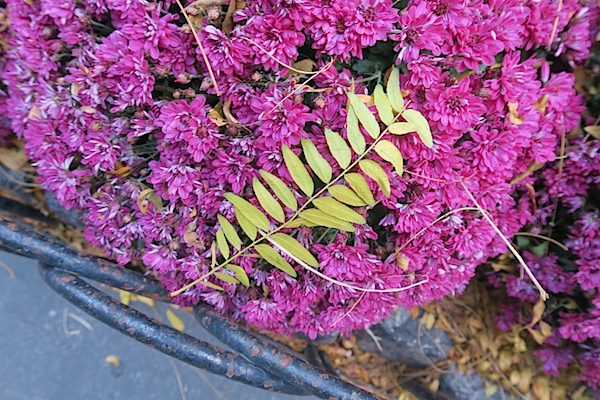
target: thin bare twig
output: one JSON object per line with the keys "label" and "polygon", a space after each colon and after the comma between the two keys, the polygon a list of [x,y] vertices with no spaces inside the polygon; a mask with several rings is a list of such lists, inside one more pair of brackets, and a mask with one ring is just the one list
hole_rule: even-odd
{"label": "thin bare twig", "polygon": [[525,236],[532,237],[540,239],[545,240],[556,245],[562,249],[566,251],[570,250],[567,246],[550,237],[542,235],[532,233],[528,232],[519,232],[514,235],[516,236]]}
{"label": "thin bare twig", "polygon": [[201,52],[203,59],[206,65],[214,87],[216,92],[217,96],[221,96],[221,92],[218,86],[213,70],[201,41],[200,40],[193,23],[189,17],[189,16],[182,4],[180,0],[175,0],[180,8],[183,15],[186,20],[197,43]]}
{"label": "thin bare twig", "polygon": [[16,277],[13,267],[12,269],[8,264],[1,260],[0,261],[0,267],[4,268],[9,274],[9,275],[11,279],[15,279]]}
{"label": "thin bare twig", "polygon": [[170,357],[165,355],[171,366],[172,367],[176,377],[181,397],[181,400],[187,400],[187,398],[181,375],[177,366],[174,361]]}
{"label": "thin bare twig", "polygon": [[506,237],[493,221],[489,215],[486,210],[484,210],[474,197],[471,192],[462,181],[461,184],[470,199],[475,205],[479,210],[495,232],[499,235],[501,239],[507,246],[519,262],[538,290],[541,298],[545,301],[545,300],[549,299],[549,295],[544,289],[536,278],[527,264],[512,244]]}

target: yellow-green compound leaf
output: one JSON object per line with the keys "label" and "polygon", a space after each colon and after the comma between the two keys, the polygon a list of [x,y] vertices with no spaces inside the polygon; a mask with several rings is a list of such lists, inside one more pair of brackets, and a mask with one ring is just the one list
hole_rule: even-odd
{"label": "yellow-green compound leaf", "polygon": [[366,143],[363,135],[360,129],[358,119],[353,109],[350,107],[348,110],[346,122],[347,122],[347,134],[348,140],[351,146],[355,153],[362,155],[365,151],[366,147]]}
{"label": "yellow-green compound leaf", "polygon": [[235,249],[239,250],[241,247],[241,240],[237,232],[231,223],[222,215],[218,214],[217,217],[225,236],[229,242]]}
{"label": "yellow-green compound leaf", "polygon": [[314,189],[314,183],[302,161],[295,154],[290,148],[283,144],[282,152],[286,166],[294,181],[307,196],[312,196]]}
{"label": "yellow-green compound leaf", "polygon": [[360,122],[365,128],[369,135],[374,139],[378,137],[380,133],[380,128],[378,122],[373,114],[365,104],[355,94],[351,93],[347,93],[350,103]]}
{"label": "yellow-green compound leaf", "polygon": [[322,197],[314,200],[313,199],[313,203],[317,208],[325,213],[342,220],[353,223],[362,224],[366,223],[364,217],[349,207],[330,197]]}
{"label": "yellow-green compound leaf", "polygon": [[327,144],[331,153],[342,169],[345,169],[350,164],[351,160],[351,152],[350,148],[343,138],[338,133],[326,128],[325,133]]}
{"label": "yellow-green compound leaf", "polygon": [[234,277],[225,273],[217,272],[214,273],[214,274],[216,278],[217,278],[225,282],[230,283],[236,284],[240,283],[240,281]]}
{"label": "yellow-green compound leaf", "polygon": [[360,197],[354,191],[347,187],[342,185],[336,185],[329,187],[328,191],[335,199],[343,203],[353,206],[364,206],[368,204]]}
{"label": "yellow-green compound leaf", "polygon": [[400,77],[398,68],[394,67],[391,72],[387,84],[387,93],[389,101],[392,107],[395,111],[399,113],[404,110],[404,100],[400,91]]}
{"label": "yellow-green compound leaf", "polygon": [[300,213],[300,217],[301,217],[320,226],[341,230],[349,232],[355,232],[354,226],[348,222],[337,218],[323,212],[323,211],[316,209],[310,209]]}
{"label": "yellow-green compound leaf", "polygon": [[358,173],[348,173],[344,178],[348,183],[352,189],[367,205],[371,206],[375,206],[375,200],[372,193],[370,188],[364,176]]}
{"label": "yellow-green compound leaf", "polygon": [[265,259],[268,263],[272,265],[293,277],[297,276],[296,272],[293,268],[276,250],[269,246],[265,244],[259,244],[254,247],[261,257]]}
{"label": "yellow-green compound leaf", "polygon": [[307,139],[301,139],[304,155],[309,165],[322,182],[329,183],[332,177],[332,170],[331,166],[328,162],[319,152],[316,146],[311,140]]}
{"label": "yellow-green compound leaf", "polygon": [[238,212],[242,214],[249,222],[253,224],[258,228],[266,232],[270,231],[269,230],[269,221],[267,217],[256,207],[246,200],[232,193],[226,193],[225,198],[232,203],[236,212],[236,216]]}
{"label": "yellow-green compound leaf", "polygon": [[391,142],[387,140],[380,140],[375,146],[375,150],[378,155],[385,160],[391,163],[394,167],[398,175],[402,175],[403,171],[403,165],[404,161],[399,149]]}
{"label": "yellow-green compound leaf", "polygon": [[225,267],[234,273],[236,278],[236,279],[244,285],[244,286],[249,287],[250,285],[249,279],[247,273],[242,267],[235,265],[230,264]]}
{"label": "yellow-green compound leaf", "polygon": [[361,160],[359,164],[360,169],[368,176],[374,180],[379,186],[386,197],[390,197],[391,192],[391,188],[389,180],[387,174],[379,164],[371,160]]}
{"label": "yellow-green compound leaf", "polygon": [[406,122],[398,122],[393,124],[388,127],[388,132],[389,132],[395,135],[404,135],[411,132],[416,132],[417,128],[414,124]]}
{"label": "yellow-green compound leaf", "polygon": [[253,224],[241,213],[236,213],[236,218],[241,228],[244,232],[251,240],[255,240],[257,236],[257,227]]}
{"label": "yellow-green compound leaf", "polygon": [[294,211],[296,211],[298,206],[297,201],[293,193],[281,179],[274,175],[264,170],[260,170],[260,173],[263,178],[268,184],[273,192],[276,194],[283,204]]}
{"label": "yellow-green compound leaf", "polygon": [[378,112],[380,119],[384,124],[388,125],[392,124],[394,120],[394,116],[390,102],[381,85],[379,83],[375,88],[373,95],[374,95],[374,102]]}
{"label": "yellow-green compound leaf", "polygon": [[273,234],[270,239],[275,243],[286,251],[307,264],[317,268],[319,266],[317,259],[298,241],[294,238],[288,235],[282,233]]}
{"label": "yellow-green compound leaf", "polygon": [[429,148],[433,147],[433,140],[430,128],[428,123],[425,117],[419,112],[415,110],[406,110],[402,113],[402,117],[408,122],[416,126],[416,131],[423,143]]}
{"label": "yellow-green compound leaf", "polygon": [[229,245],[228,244],[223,231],[222,229],[218,229],[216,235],[216,241],[221,253],[225,259],[228,259],[230,255]]}
{"label": "yellow-green compound leaf", "polygon": [[253,178],[253,189],[258,201],[265,211],[272,217],[279,222],[283,222],[285,219],[285,215],[283,210],[279,203],[278,203],[264,186],[257,178]]}

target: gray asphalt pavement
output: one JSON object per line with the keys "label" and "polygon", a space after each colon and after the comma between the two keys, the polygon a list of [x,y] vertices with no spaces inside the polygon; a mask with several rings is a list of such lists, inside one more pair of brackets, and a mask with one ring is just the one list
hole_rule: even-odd
{"label": "gray asphalt pavement", "polygon": [[[0,267],[0,400],[68,400],[72,399],[99,400],[111,399],[176,400],[182,399],[195,400],[294,400],[315,398],[275,394],[243,385],[193,368],[176,360],[169,361],[168,357],[133,340],[115,331],[84,313],[64,300],[44,283],[37,273],[37,262],[1,252],[0,259],[14,270],[16,276],[12,279],[6,269]],[[196,323],[190,315],[181,310],[175,310],[185,324],[185,332],[220,345]],[[136,301],[135,307],[155,317],[154,310]],[[117,356],[120,365],[116,367],[104,360],[111,355]],[[157,308],[164,322],[166,305]],[[173,367],[172,361],[177,368],[178,374]]]}

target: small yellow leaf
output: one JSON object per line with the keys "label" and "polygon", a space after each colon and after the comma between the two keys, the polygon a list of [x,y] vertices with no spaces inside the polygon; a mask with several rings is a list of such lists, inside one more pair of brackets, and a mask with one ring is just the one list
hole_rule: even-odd
{"label": "small yellow leaf", "polygon": [[234,272],[235,276],[244,286],[249,287],[250,285],[249,279],[247,274],[245,270],[241,267],[236,265],[230,264],[229,264],[225,267],[233,272]]}
{"label": "small yellow leaf", "polygon": [[404,135],[411,132],[415,132],[417,131],[417,127],[413,124],[408,122],[396,122],[388,127],[388,132],[389,132],[395,135]]}
{"label": "small yellow leaf", "polygon": [[366,143],[363,135],[360,129],[358,120],[354,111],[351,107],[347,113],[347,119],[346,117],[347,127],[347,134],[348,140],[351,146],[355,153],[362,155],[366,148]]}
{"label": "small yellow leaf", "polygon": [[347,93],[348,98],[353,109],[360,122],[364,127],[369,135],[374,139],[378,137],[380,133],[380,128],[378,123],[374,115],[369,109],[355,94],[351,93]]}
{"label": "small yellow leaf", "polygon": [[107,174],[122,176],[128,173],[131,169],[130,167],[124,166],[115,170],[109,171],[107,171]]}
{"label": "small yellow leaf", "polygon": [[398,253],[397,252],[396,257],[397,263],[400,268],[405,271],[407,271],[409,266],[409,260],[408,260]]}
{"label": "small yellow leaf", "polygon": [[549,104],[549,98],[548,94],[544,94],[542,97],[537,100],[534,104],[534,106],[539,112],[544,113]]}
{"label": "small yellow leaf", "polygon": [[332,216],[348,222],[360,224],[366,223],[364,217],[349,207],[330,197],[321,197],[313,200],[313,204],[320,210]]}
{"label": "small yellow leaf", "polygon": [[533,327],[535,325],[542,319],[545,309],[546,309],[545,302],[541,297],[533,307],[532,320],[529,324],[529,327]]}
{"label": "small yellow leaf", "polygon": [[302,139],[301,141],[304,155],[309,165],[315,173],[323,183],[330,183],[332,176],[332,170],[331,166],[328,162],[319,152],[316,146],[311,140],[307,139]]}
{"label": "small yellow leaf", "polygon": [[514,102],[516,103],[507,103],[508,113],[508,117],[509,121],[515,125],[520,125],[524,123],[524,118],[518,111],[518,102]]}
{"label": "small yellow leaf", "polygon": [[276,220],[283,223],[285,219],[285,215],[283,210],[279,203],[275,200],[269,192],[257,178],[253,178],[253,189],[258,201],[265,211],[272,217]]}
{"label": "small yellow leaf", "polygon": [[284,249],[288,252],[304,262],[314,267],[318,267],[318,262],[314,256],[299,242],[294,238],[288,235],[282,233],[273,234],[273,235],[269,238],[279,246]]}
{"label": "small yellow leaf", "polygon": [[348,222],[342,220],[325,213],[323,211],[316,209],[310,209],[300,213],[300,217],[312,222],[321,226],[332,228],[348,232],[355,232],[354,226]]}
{"label": "small yellow leaf", "polygon": [[328,147],[331,153],[342,169],[345,169],[350,164],[351,160],[351,151],[348,145],[339,133],[333,131],[328,128],[325,129],[325,134]]}
{"label": "small yellow leaf", "polygon": [[589,134],[596,139],[600,139],[600,126],[596,125],[590,125],[592,126],[587,126],[583,128],[585,132]]}
{"label": "small yellow leaf", "polygon": [[90,114],[94,114],[96,111],[97,110],[93,107],[89,106],[81,106],[81,110],[86,113]]}
{"label": "small yellow leaf", "polygon": [[241,213],[236,213],[236,218],[241,228],[244,232],[251,240],[255,240],[257,236],[257,227],[253,224]]}
{"label": "small yellow leaf", "polygon": [[217,217],[225,236],[229,242],[234,248],[239,250],[241,247],[241,240],[237,232],[231,223],[222,215],[218,214]]}
{"label": "small yellow leaf", "polygon": [[214,274],[216,278],[217,278],[225,282],[230,283],[237,284],[241,282],[239,280],[234,277],[225,273],[217,272],[214,273]]}
{"label": "small yellow leaf", "polygon": [[110,355],[105,358],[105,362],[111,364],[114,368],[118,368],[120,365],[120,359],[115,355]]}
{"label": "small yellow leaf", "polygon": [[281,202],[293,211],[297,210],[298,205],[295,197],[291,190],[287,186],[281,179],[274,175],[264,170],[260,170],[260,173],[263,178],[268,184],[273,191],[278,197]]}
{"label": "small yellow leaf", "polygon": [[224,258],[227,259],[229,258],[230,254],[229,246],[225,237],[223,230],[221,228],[217,230],[216,237],[216,241],[219,249]]}
{"label": "small yellow leaf", "polygon": [[374,206],[375,204],[375,200],[372,193],[370,188],[364,176],[358,173],[347,173],[344,178],[348,183],[352,189],[367,205]]}
{"label": "small yellow leaf", "polygon": [[314,189],[314,183],[303,163],[301,161],[290,148],[284,145],[282,149],[284,161],[287,168],[294,181],[307,196],[312,196]]}
{"label": "small yellow leaf", "polygon": [[400,90],[400,76],[398,68],[393,67],[387,82],[387,93],[389,101],[392,107],[397,113],[401,113],[404,109],[404,102],[403,97]]}
{"label": "small yellow leaf", "polygon": [[[292,64],[292,67],[296,70],[302,71],[306,73],[310,73],[314,69],[318,69],[316,62],[310,59],[306,59],[299,61]],[[292,73],[297,73],[294,71],[292,71]]]}
{"label": "small yellow leaf", "polygon": [[403,175],[403,158],[401,154],[399,149],[391,142],[387,140],[381,140],[376,144],[375,149],[376,152],[380,157],[389,162],[393,165],[398,175]]}
{"label": "small yellow leaf", "polygon": [[270,231],[269,230],[269,221],[267,217],[256,207],[246,200],[232,193],[225,193],[225,198],[232,203],[236,211],[236,216],[238,212],[242,214],[249,222],[253,224],[258,228],[266,232]]}
{"label": "small yellow leaf", "polygon": [[328,191],[335,199],[343,203],[353,206],[363,206],[368,204],[353,191],[349,188],[343,185],[336,185],[329,187]]}
{"label": "small yellow leaf", "polygon": [[551,325],[544,321],[540,321],[539,323],[540,331],[542,334],[543,335],[548,338],[548,337],[552,336],[552,330]]}
{"label": "small yellow leaf", "polygon": [[391,193],[391,186],[387,174],[379,164],[371,160],[360,160],[359,165],[360,169],[368,176],[374,180],[379,186],[386,197],[390,197]]}
{"label": "small yellow leaf", "polygon": [[265,244],[259,244],[254,247],[261,257],[265,259],[268,263],[272,265],[293,277],[297,276],[296,272],[293,268],[276,250],[269,246]]}
{"label": "small yellow leaf", "polygon": [[433,328],[436,319],[434,314],[426,313],[425,317],[424,322],[426,328],[429,329]]}
{"label": "small yellow leaf", "polygon": [[121,303],[128,306],[131,302],[131,293],[127,291],[115,288],[115,290],[119,295]]}
{"label": "small yellow leaf", "polygon": [[550,400],[551,398],[549,376],[542,375],[535,378],[532,386],[532,390],[537,399],[542,400]]}
{"label": "small yellow leaf", "polygon": [[137,204],[140,211],[144,214],[148,211],[148,203],[144,202],[150,194],[154,192],[154,189],[148,188],[143,190],[139,193],[139,194],[137,198]]}
{"label": "small yellow leaf", "polygon": [[14,171],[19,171],[29,163],[29,161],[27,157],[24,153],[23,149],[19,148],[12,149],[3,147],[0,150],[0,162],[5,166],[10,169]]}
{"label": "small yellow leaf", "polygon": [[152,299],[144,296],[138,295],[136,297],[136,301],[138,301],[150,307],[154,307],[155,305],[155,301]]}
{"label": "small yellow leaf", "polygon": [[228,124],[227,120],[221,115],[220,111],[224,110],[223,109],[223,105],[222,103],[218,103],[212,110],[211,108],[207,114],[208,118],[219,127],[224,126]]}
{"label": "small yellow leaf", "polygon": [[493,384],[489,384],[485,389],[485,395],[486,397],[490,397],[494,395],[498,390],[499,389],[497,385]]}
{"label": "small yellow leaf", "polygon": [[417,130],[416,131],[420,138],[423,143],[430,149],[433,145],[433,140],[430,128],[428,123],[424,116],[419,112],[415,110],[406,110],[402,113],[402,117],[408,122],[416,126]]}
{"label": "small yellow leaf", "polygon": [[374,94],[374,100],[380,119],[384,124],[389,125],[393,123],[394,119],[393,111],[388,98],[384,91],[382,86],[379,84],[375,87]]}
{"label": "small yellow leaf", "polygon": [[171,325],[176,329],[182,332],[185,328],[185,326],[183,322],[172,310],[168,309],[167,308],[166,315],[168,320]]}
{"label": "small yellow leaf", "polygon": [[517,385],[521,391],[525,393],[529,392],[533,375],[533,372],[531,367],[526,366],[521,369],[520,374],[520,380]]}

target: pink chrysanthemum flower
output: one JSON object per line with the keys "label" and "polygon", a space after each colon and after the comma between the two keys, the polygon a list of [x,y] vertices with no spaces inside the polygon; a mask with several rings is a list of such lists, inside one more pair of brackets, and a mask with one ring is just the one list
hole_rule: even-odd
{"label": "pink chrysanthemum flower", "polygon": [[[241,32],[239,29],[234,30],[229,37],[221,30],[212,25],[206,24],[200,33],[200,38],[203,44],[207,56],[211,62],[211,66],[216,73],[222,72],[227,75],[238,74],[243,75],[247,67],[251,60],[250,47],[239,36]],[[200,49],[198,49],[198,58],[203,61],[203,58],[200,53]]]}
{"label": "pink chrysanthemum flower", "polygon": [[428,111],[429,118],[442,129],[454,131],[464,132],[475,126],[481,116],[486,112],[486,108],[481,98],[472,94],[470,88],[471,78],[464,78],[455,86],[450,86],[442,91],[436,88],[432,88],[426,92],[426,97],[428,101],[425,106]]}
{"label": "pink chrysanthemum flower", "polygon": [[395,33],[390,36],[392,40],[399,42],[393,50],[400,51],[398,57],[398,62],[403,61],[409,62],[419,57],[420,50],[430,51],[435,56],[441,55],[441,46],[448,38],[448,32],[442,24],[440,19],[436,16],[428,6],[426,2],[422,2],[417,5],[411,5],[404,11],[400,19],[400,33]]}
{"label": "pink chrysanthemum flower", "polygon": [[170,14],[161,17],[161,6],[156,6],[148,13],[144,12],[142,15],[138,15],[134,23],[125,24],[121,30],[130,40],[129,47],[132,51],[137,51],[141,49],[148,51],[150,56],[155,60],[159,58],[159,47],[163,48],[176,47],[180,44],[180,40],[176,33],[178,29],[176,25],[169,22],[178,19],[178,15]]}

